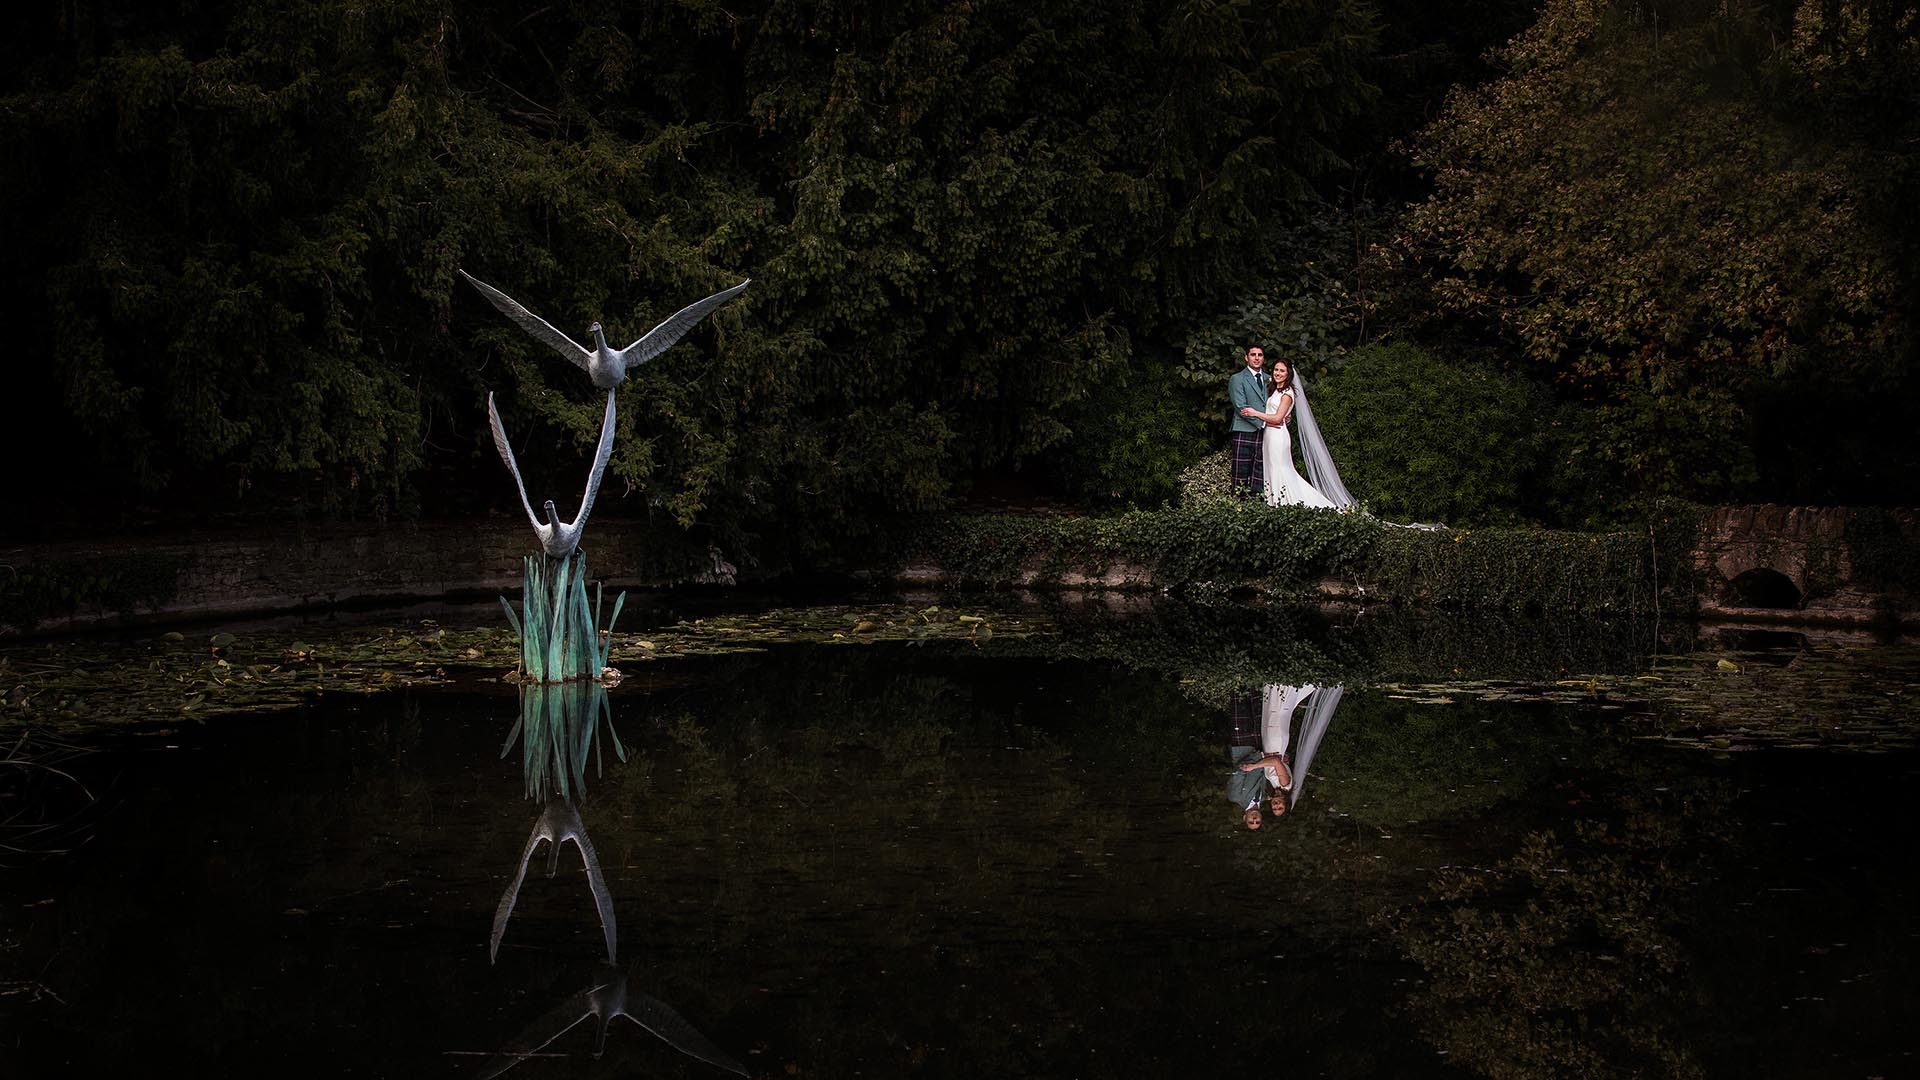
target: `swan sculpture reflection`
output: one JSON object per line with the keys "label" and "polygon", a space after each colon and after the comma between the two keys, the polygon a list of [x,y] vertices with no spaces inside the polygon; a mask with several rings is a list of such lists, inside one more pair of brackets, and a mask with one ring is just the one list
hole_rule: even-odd
{"label": "swan sculpture reflection", "polygon": [[702,1034],[671,1007],[652,997],[629,989],[630,973],[609,965],[601,968],[595,984],[572,995],[527,1026],[507,1047],[494,1054],[477,1074],[483,1078],[498,1077],[539,1052],[587,1018],[597,1019],[593,1056],[598,1059],[604,1053],[608,1030],[614,1017],[626,1017],[686,1055],[741,1076],[749,1075],[744,1066]]}
{"label": "swan sculpture reflection", "polygon": [[488,395],[488,413],[493,438],[500,456],[512,474],[524,509],[546,555],[554,559],[563,559],[572,553],[577,547],[591,508],[600,487],[613,448],[616,410],[614,392],[609,390],[596,454],[579,511],[572,521],[560,522],[555,505],[550,499],[543,504],[548,521],[544,524],[536,517],[530,503],[507,436],[495,406],[493,394]]}
{"label": "swan sculpture reflection", "polygon": [[708,313],[740,294],[751,283],[750,279],[685,307],[624,348],[616,350],[608,346],[601,323],[595,322],[587,329],[596,342],[593,350],[582,346],[510,297],[462,270],[455,270],[497,308],[532,336],[553,348],[564,357],[587,372],[596,388],[611,389],[624,380],[630,367],[638,367],[667,350]]}
{"label": "swan sculpture reflection", "polygon": [[580,850],[602,926],[608,964],[615,963],[617,955],[617,927],[611,894],[606,884],[597,855],[577,810],[569,800],[557,798],[550,801],[536,822],[523,853],[514,878],[497,906],[490,942],[490,961],[497,960],[498,949],[531,861],[542,842],[549,842],[548,878],[554,877],[558,869],[561,844],[571,839]]}

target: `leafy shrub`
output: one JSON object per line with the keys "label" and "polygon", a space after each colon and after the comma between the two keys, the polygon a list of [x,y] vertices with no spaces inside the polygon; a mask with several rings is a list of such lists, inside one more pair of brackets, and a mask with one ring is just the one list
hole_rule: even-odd
{"label": "leafy shrub", "polygon": [[1134,372],[1131,379],[1103,381],[1075,411],[1063,461],[1073,487],[1096,504],[1110,502],[1147,506],[1159,506],[1179,497],[1183,482],[1182,465],[1204,450],[1206,443],[1201,421],[1191,403],[1191,393],[1173,385],[1167,368],[1150,366]]}
{"label": "leafy shrub", "polygon": [[1235,501],[1231,487],[1231,448],[1227,447],[1202,457],[1182,471],[1179,478],[1179,505],[1186,509],[1200,509],[1229,506]]}
{"label": "leafy shrub", "polygon": [[1545,394],[1472,361],[1448,362],[1406,342],[1365,346],[1350,353],[1341,369],[1318,382],[1307,372],[1314,412],[1350,492],[1389,520],[1443,521],[1460,525],[1518,522],[1521,507],[1536,500],[1537,480],[1551,463],[1553,406]]}

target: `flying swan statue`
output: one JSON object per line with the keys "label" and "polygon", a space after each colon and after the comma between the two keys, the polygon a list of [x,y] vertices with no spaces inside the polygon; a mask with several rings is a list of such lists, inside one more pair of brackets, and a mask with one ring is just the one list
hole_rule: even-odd
{"label": "flying swan statue", "polygon": [[458,268],[458,272],[496,307],[532,336],[552,347],[564,357],[587,372],[596,388],[611,389],[624,380],[630,367],[638,367],[667,350],[708,313],[740,294],[751,283],[751,279],[685,307],[624,349],[609,349],[600,322],[595,322],[588,329],[595,342],[595,349],[585,348],[505,294]]}
{"label": "flying swan statue", "polygon": [[546,555],[556,560],[566,558],[577,548],[591,508],[601,484],[613,448],[615,423],[615,393],[609,389],[597,451],[578,514],[572,521],[562,522],[558,519],[556,506],[551,499],[543,503],[547,520],[544,524],[534,514],[505,431],[496,409],[492,392],[488,397],[488,411],[492,435],[499,454],[512,474],[523,506]]}

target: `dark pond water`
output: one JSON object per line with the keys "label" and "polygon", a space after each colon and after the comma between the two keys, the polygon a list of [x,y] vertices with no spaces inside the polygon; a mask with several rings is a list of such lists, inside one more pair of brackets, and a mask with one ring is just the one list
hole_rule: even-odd
{"label": "dark pond water", "polygon": [[[1892,1076],[1920,1074],[1920,881],[1910,800],[1920,755],[1768,749],[1726,754],[1646,740],[1647,728],[1581,703],[1419,699],[1378,681],[1298,703],[1289,731],[1295,802],[1247,831],[1243,807],[1262,782],[1233,766],[1236,714],[1226,701],[1152,665],[942,642],[842,648],[800,644],[651,665],[596,704],[562,703],[522,724],[511,687],[326,697],[307,708],[116,740],[65,765],[97,795],[77,851],[0,871],[0,1075],[69,1077],[183,1066],[211,1076],[728,1075],[703,1057],[764,1077],[1177,1076],[1242,1070],[1288,1076]],[[563,842],[556,877],[537,850],[489,958],[497,914],[541,826],[589,836],[608,908],[604,920],[578,843]],[[1258,754],[1275,713],[1256,684],[1238,716],[1241,755]],[[597,1060],[595,1006],[645,1020],[614,1019]],[[572,802],[528,798],[566,778]]]}

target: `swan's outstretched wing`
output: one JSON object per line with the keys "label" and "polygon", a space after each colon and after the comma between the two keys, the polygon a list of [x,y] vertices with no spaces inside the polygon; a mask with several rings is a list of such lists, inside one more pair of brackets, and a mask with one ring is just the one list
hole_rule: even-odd
{"label": "swan's outstretched wing", "polygon": [[540,1051],[581,1022],[595,1015],[593,996],[598,987],[584,990],[572,995],[531,1023],[510,1042],[484,1062],[476,1075],[481,1080],[490,1080],[503,1074]]}
{"label": "swan's outstretched wing", "polygon": [[544,817],[537,821],[517,866],[515,878],[503,895],[496,910],[490,942],[490,963],[497,959],[497,950],[514,907],[529,864],[539,844],[544,840],[552,842],[557,849],[559,840],[544,828]]}
{"label": "swan's outstretched wing", "polygon": [[578,513],[569,526],[576,534],[583,529],[602,482],[613,449],[616,414],[614,390],[607,391],[607,401],[596,455]]}
{"label": "swan's outstretched wing", "polygon": [[752,282],[748,280],[689,305],[659,324],[645,335],[616,354],[617,360],[623,365],[629,367],[644,364],[673,345],[704,316],[741,293]]}
{"label": "swan's outstretched wing", "polygon": [[583,370],[588,370],[593,353],[570,338],[505,294],[468,274],[463,270],[455,270],[477,289],[496,307],[532,336],[550,346]]}
{"label": "swan's outstretched wing", "polygon": [[543,526],[532,511],[516,461],[494,403],[494,396],[490,391],[488,399],[488,411],[491,430],[497,450],[513,476],[523,507],[530,523],[538,533]]}
{"label": "swan's outstretched wing", "polygon": [[616,963],[617,947],[617,926],[612,897],[606,884],[596,852],[576,808],[569,803],[560,812],[560,826],[556,831],[556,851],[561,840],[571,838],[580,849],[599,917],[603,927],[603,936],[609,965]]}
{"label": "swan's outstretched wing", "polygon": [[682,1053],[739,1075],[748,1076],[748,1072],[738,1061],[719,1048],[668,1005],[647,995],[634,993],[629,996],[616,1015],[626,1016]]}

